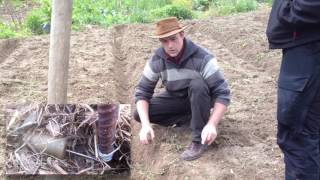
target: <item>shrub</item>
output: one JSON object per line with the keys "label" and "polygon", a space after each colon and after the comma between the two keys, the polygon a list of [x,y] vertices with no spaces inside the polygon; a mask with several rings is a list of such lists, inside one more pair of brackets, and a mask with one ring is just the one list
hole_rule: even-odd
{"label": "shrub", "polygon": [[183,7],[190,10],[192,9],[193,4],[192,0],[172,0],[172,5],[176,6]]}
{"label": "shrub", "polygon": [[51,18],[52,11],[51,0],[41,0],[41,13],[44,21],[49,22],[50,22]]}
{"label": "shrub", "polygon": [[0,22],[0,39],[14,37],[16,36],[16,34],[13,28],[8,25],[4,23]]}
{"label": "shrub", "polygon": [[173,16],[177,17],[179,19],[192,19],[193,15],[192,11],[183,7],[172,5],[167,5],[163,7],[155,10],[151,12],[154,18],[161,18]]}
{"label": "shrub", "polygon": [[255,10],[257,7],[257,1],[255,0],[237,0],[235,6],[236,12],[243,12]]}
{"label": "shrub", "polygon": [[28,15],[26,19],[26,25],[29,30],[34,34],[41,34],[48,33],[50,30],[43,27],[48,27],[49,23],[50,25],[52,8],[51,5],[51,1],[49,0],[41,0],[41,7],[38,9],[31,11]]}
{"label": "shrub", "polygon": [[26,23],[27,28],[33,33],[36,34],[42,34],[45,32],[42,29],[43,26],[45,22],[44,21],[41,15],[38,11],[33,11],[32,13],[27,16]]}
{"label": "shrub", "polygon": [[198,10],[203,11],[208,10],[211,2],[208,0],[193,0],[193,8],[194,10]]}

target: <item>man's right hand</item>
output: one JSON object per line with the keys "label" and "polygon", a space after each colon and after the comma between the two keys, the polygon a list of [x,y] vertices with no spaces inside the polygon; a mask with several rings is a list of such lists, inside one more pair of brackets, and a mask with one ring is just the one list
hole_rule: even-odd
{"label": "man's right hand", "polygon": [[140,142],[143,144],[149,144],[149,141],[152,141],[154,137],[154,132],[151,126],[152,125],[143,125],[139,133],[140,138]]}

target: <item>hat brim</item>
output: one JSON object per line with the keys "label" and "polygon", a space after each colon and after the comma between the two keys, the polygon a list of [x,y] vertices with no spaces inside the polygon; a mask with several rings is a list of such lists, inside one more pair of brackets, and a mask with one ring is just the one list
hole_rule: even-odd
{"label": "hat brim", "polygon": [[189,26],[187,25],[179,29],[172,31],[169,32],[158,36],[149,36],[152,38],[160,39],[161,38],[165,38],[171,36],[180,32],[181,32]]}

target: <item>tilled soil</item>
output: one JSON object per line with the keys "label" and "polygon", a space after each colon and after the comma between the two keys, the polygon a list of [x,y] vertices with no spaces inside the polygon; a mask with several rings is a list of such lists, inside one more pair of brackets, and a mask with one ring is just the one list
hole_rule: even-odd
{"label": "tilled soil", "polygon": [[[141,145],[138,136],[140,125],[132,120],[133,136],[131,149],[133,165],[131,173],[131,179],[258,179],[264,179],[269,180],[282,179],[284,170],[281,153],[276,144],[276,85],[281,55],[279,51],[269,51],[265,35],[265,31],[269,10],[263,8],[258,11],[224,17],[217,17],[201,20],[183,21],[190,25],[186,32],[186,36],[195,42],[205,47],[215,54],[229,84],[232,92],[232,101],[227,114],[220,123],[218,137],[207,153],[198,160],[190,162],[181,161],[178,156],[190,142],[191,138],[189,130],[178,128],[167,128],[155,126],[156,137],[153,143],[149,145]],[[158,46],[159,42],[149,37],[153,32],[154,24],[132,24],[130,25],[121,25],[106,29],[94,26],[89,26],[82,32],[73,32],[71,38],[71,50],[69,68],[68,103],[131,103],[134,109],[133,97],[135,88],[140,78],[144,65]],[[47,95],[47,80],[49,52],[49,35],[20,39],[0,40],[0,105],[28,102],[45,102]],[[5,160],[4,153],[5,135],[4,118],[0,122],[1,140],[0,158],[2,173]]]}

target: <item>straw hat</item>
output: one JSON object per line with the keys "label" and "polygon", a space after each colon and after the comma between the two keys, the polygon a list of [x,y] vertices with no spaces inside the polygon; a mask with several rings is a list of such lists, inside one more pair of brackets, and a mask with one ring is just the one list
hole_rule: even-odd
{"label": "straw hat", "polygon": [[150,37],[154,38],[163,38],[171,36],[180,32],[184,30],[187,26],[181,26],[176,17],[172,17],[164,19],[163,19],[157,22],[156,24],[156,28],[155,35]]}

